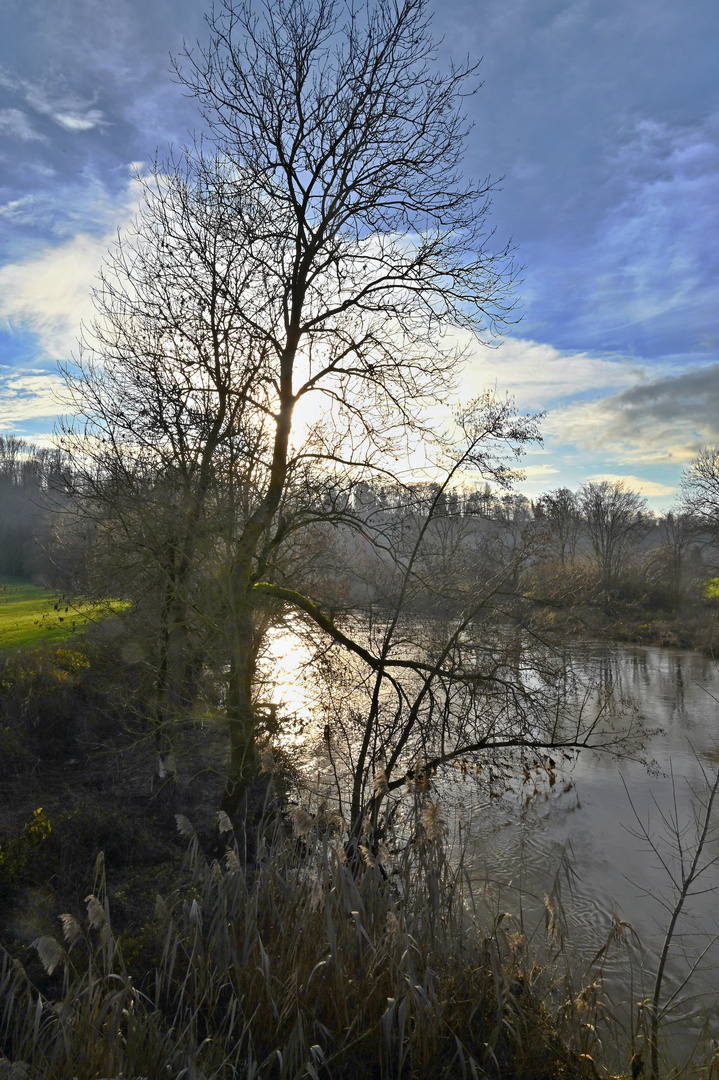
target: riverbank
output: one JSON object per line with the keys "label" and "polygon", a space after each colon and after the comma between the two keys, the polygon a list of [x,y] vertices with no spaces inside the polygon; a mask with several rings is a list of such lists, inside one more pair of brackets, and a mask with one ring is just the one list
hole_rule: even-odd
{"label": "riverbank", "polygon": [[[344,860],[345,828],[309,792],[254,833],[217,817],[226,752],[226,732],[206,716],[177,726],[173,774],[156,778],[154,741],[138,721],[145,709],[140,668],[118,664],[115,638],[72,649],[33,650],[6,660],[2,677],[15,670],[18,696],[0,701],[4,772],[0,780],[0,941],[7,951],[0,979],[0,1015],[12,992],[13,1035],[1,1034],[0,1054],[28,1065],[37,1078],[177,1076],[186,1068],[197,1077],[318,1077],[337,1080],[474,1076],[512,1080],[631,1075],[630,1058],[643,1049],[642,1030],[611,1038],[611,1009],[603,979],[623,946],[611,945],[607,964],[567,966],[563,938],[567,914],[551,883],[535,882],[540,914],[529,919],[529,897],[508,896],[489,910],[486,900],[499,879],[526,879],[527,856],[537,849],[542,870],[556,876],[553,835],[541,849],[536,823],[527,844],[518,836],[522,861],[506,873],[510,822],[527,826],[532,812],[546,831],[550,808],[545,799],[490,800],[498,828],[485,808],[472,826],[484,839],[468,864],[452,845],[451,810],[437,788],[401,794],[405,825],[376,847],[368,844],[353,873]],[[546,792],[562,812],[562,827],[578,826],[582,809],[607,842],[621,830],[605,818],[623,799],[612,761],[589,758]],[[640,658],[629,665],[643,698],[658,679]],[[488,877],[487,830],[496,838],[504,864]],[[459,778],[464,814],[473,792],[486,805],[480,782]],[[591,886],[579,914],[597,913],[602,889]],[[709,1058],[684,1076],[710,1076]],[[667,653],[662,678],[674,679],[668,664],[686,662]],[[582,856],[598,852],[595,839],[581,845]],[[608,922],[602,941],[609,944],[616,927]],[[615,854],[599,859],[599,876]],[[642,778],[630,780],[636,799]]]}
{"label": "riverbank", "polygon": [[719,658],[719,599],[711,597],[678,611],[657,611],[645,606],[616,599],[606,605],[599,602],[566,604],[538,605],[530,616],[530,626],[538,633],[561,640],[580,638],[588,642],[599,641],[606,643],[631,644],[697,651],[710,658]]}
{"label": "riverbank", "polygon": [[380,851],[366,847],[354,871],[346,864],[344,823],[306,802],[252,825],[217,816],[226,748],[226,734],[205,720],[180,724],[174,735],[174,772],[162,779],[154,776],[155,744],[136,723],[142,705],[132,679],[118,679],[113,647],[86,642],[19,653],[4,661],[0,725],[4,769],[0,781],[0,1067],[42,1080],[95,1080],[96,1076],[309,1077],[366,1080],[382,1077],[452,1078],[467,1074],[519,1080],[567,1080],[598,1075],[588,1055],[583,1013],[558,1008],[552,971],[540,968],[510,923],[482,924],[471,916],[472,900],[461,862],[451,858],[442,807],[429,790],[407,796],[406,834]]}

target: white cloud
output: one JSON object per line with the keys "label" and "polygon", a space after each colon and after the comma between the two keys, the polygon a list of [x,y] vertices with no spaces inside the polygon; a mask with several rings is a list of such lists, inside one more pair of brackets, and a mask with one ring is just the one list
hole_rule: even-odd
{"label": "white cloud", "polygon": [[[68,88],[64,79],[48,79],[40,83],[33,83],[28,80],[16,77],[6,70],[0,70],[0,84],[23,97],[27,105],[40,114],[49,118],[66,130],[77,131],[85,131],[107,125],[100,110],[93,108],[94,100],[87,100]],[[23,113],[16,109],[6,111],[24,117]]]}
{"label": "white cloud", "polygon": [[559,400],[594,391],[609,391],[632,386],[643,377],[643,371],[634,361],[623,358],[604,358],[585,353],[565,353],[551,346],[517,338],[506,338],[496,350],[473,345],[461,379],[461,398],[472,397],[488,386],[497,385],[498,392],[512,394],[522,409],[540,410]]}
{"label": "white cloud", "polygon": [[56,112],[52,114],[55,121],[67,130],[74,131],[86,131],[104,124],[101,111],[96,109],[91,109],[84,113],[74,112]]}
{"label": "white cloud", "polygon": [[[68,220],[65,233],[73,222],[73,216],[98,224],[102,231],[97,235],[77,231],[59,244],[46,244],[21,261],[7,264],[0,269],[0,319],[11,331],[22,330],[35,334],[44,357],[55,360],[67,360],[74,350],[82,321],[90,321],[93,314],[91,293],[104,257],[115,238],[117,229],[129,221],[136,206],[136,187],[129,182],[125,197],[118,200],[97,183],[72,192],[73,206],[62,206]],[[0,214],[42,215],[54,208],[30,199],[19,205],[0,208]]]}
{"label": "white cloud", "polygon": [[34,333],[45,356],[51,359],[68,359],[75,345],[82,319],[90,319],[92,312],[90,292],[107,246],[107,239],[80,234],[58,247],[46,247],[22,263],[10,264],[0,269],[0,317],[13,329],[21,328]]}
{"label": "white cloud", "polygon": [[527,482],[532,482],[541,480],[547,477],[558,475],[560,470],[556,467],[548,463],[537,465],[528,465],[520,464],[520,468]]}
{"label": "white cloud", "polygon": [[40,371],[36,369],[24,369],[10,373],[0,372],[0,430],[11,430],[30,420],[44,419],[52,420],[58,412],[58,396],[62,387],[62,381],[57,373]]}
{"label": "white cloud", "polygon": [[15,108],[0,109],[0,134],[23,141],[36,141],[47,142],[46,137],[34,128],[30,119],[23,111]]}

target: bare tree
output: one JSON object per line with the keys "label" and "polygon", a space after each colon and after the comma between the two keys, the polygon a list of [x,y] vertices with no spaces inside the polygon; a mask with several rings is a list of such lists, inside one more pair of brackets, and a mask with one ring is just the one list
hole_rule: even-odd
{"label": "bare tree", "polygon": [[[712,776],[697,759],[703,782],[699,791],[689,784],[693,798],[692,820],[681,821],[674,775],[671,771],[672,797],[669,809],[663,809],[652,796],[664,836],[657,838],[649,820],[643,821],[632,800],[626,781],[622,779],[637,826],[629,830],[631,834],[644,842],[664,871],[671,885],[672,895],[670,900],[660,896],[660,901],[670,917],[664,934],[651,997],[644,1002],[648,1023],[649,1075],[652,1080],[659,1080],[659,1041],[660,1025],[673,1010],[686,1003],[681,995],[719,936],[712,936],[691,963],[688,971],[666,1001],[660,1005],[667,962],[675,938],[679,938],[677,927],[686,902],[699,893],[716,890],[716,884],[703,885],[703,876],[714,869],[719,861],[719,856],[712,852],[712,842],[717,836],[717,827],[713,819],[713,808],[719,792],[719,771]],[[701,877],[703,888],[696,887]]]}
{"label": "bare tree", "polygon": [[507,248],[493,249],[485,225],[491,184],[468,185],[458,171],[468,128],[460,110],[462,96],[474,89],[475,67],[465,66],[438,71],[424,0],[381,1],[362,9],[326,0],[222,1],[209,18],[210,44],[187,51],[177,65],[179,79],[196,96],[216,149],[216,159],[196,158],[199,173],[215,170],[218,156],[228,182],[235,185],[236,230],[241,234],[246,279],[236,308],[250,335],[258,340],[267,364],[268,399],[264,407],[272,442],[266,483],[234,544],[231,605],[234,634],[231,646],[228,710],[232,735],[231,775],[236,783],[254,772],[253,647],[259,549],[275,528],[288,476],[294,408],[308,394],[321,394],[334,423],[348,432],[343,458],[362,459],[370,445],[396,452],[398,441],[421,431],[427,404],[445,395],[456,371],[457,351],[446,339],[447,328],[496,333],[512,310],[507,298],[513,270]]}
{"label": "bare tree", "polygon": [[606,595],[616,587],[619,575],[626,562],[633,542],[643,528],[646,500],[638,494],[627,489],[623,481],[587,482],[579,492],[579,504],[584,520],[590,545],[600,574],[602,587]]}
{"label": "bare tree", "polygon": [[237,313],[244,285],[243,243],[233,193],[220,172],[199,174],[185,158],[156,166],[150,178],[140,180],[142,198],[137,223],[112,249],[94,297],[96,318],[86,330],[78,364],[65,367],[66,403],[73,419],[61,426],[58,441],[68,463],[75,498],[71,510],[81,522],[84,549],[97,590],[120,592],[156,617],[149,620],[157,635],[156,677],[160,719],[169,716],[185,696],[191,603],[198,550],[226,519],[228,499],[234,515],[247,517],[257,473],[266,470],[264,348]]}
{"label": "bare tree", "polygon": [[668,512],[658,523],[659,544],[648,561],[647,571],[649,581],[657,581],[666,591],[668,597],[675,603],[681,603],[685,595],[690,575],[689,570],[691,549],[696,540],[696,527],[687,514],[681,513],[677,515]]}
{"label": "bare tree", "polygon": [[[518,417],[506,402],[488,411],[486,401],[467,410],[461,418],[464,439],[458,442],[441,482],[408,494],[405,520],[394,506],[391,517],[372,503],[364,531],[384,560],[376,559],[378,607],[371,622],[358,604],[340,621],[324,620],[324,633],[362,662],[339,663],[326,683],[324,743],[339,809],[350,824],[350,851],[356,853],[361,836],[373,838],[400,809],[405,789],[428,793],[435,772],[484,763],[491,784],[494,770],[545,752],[561,758],[563,751],[590,746],[618,751],[622,745],[636,749],[640,733],[636,725],[618,733],[609,710],[594,710],[569,658],[521,633],[531,598],[523,598],[517,584],[533,553],[531,534],[523,547],[506,522],[459,516],[453,531],[449,494],[460,470],[479,462],[483,474],[504,486],[508,478],[491,465],[498,445],[510,435],[517,451],[537,434],[533,418]],[[270,594],[283,596],[321,626],[322,615],[306,597],[275,589]]]}
{"label": "bare tree", "polygon": [[705,448],[690,464],[682,475],[680,506],[681,510],[713,545],[719,544],[719,446]]}
{"label": "bare tree", "polygon": [[581,528],[581,519],[577,495],[566,487],[554,490],[543,494],[537,504],[538,517],[545,523],[548,544],[556,553],[561,567],[573,564]]}
{"label": "bare tree", "polygon": [[[379,640],[357,640],[334,620],[316,564],[304,558],[311,533],[319,542],[333,523],[369,533],[352,493],[370,468],[390,478],[394,459],[431,432],[427,407],[446,400],[462,357],[449,330],[495,335],[510,318],[513,265],[507,248],[494,250],[485,226],[491,184],[468,185],[458,171],[467,128],[459,108],[476,75],[473,66],[437,71],[424,0],[380,1],[362,10],[326,0],[222,0],[209,19],[210,45],[186,51],[177,75],[198,99],[214,145],[198,142],[143,180],[143,204],[134,234],[118,241],[95,297],[98,315],[77,371],[66,372],[74,421],[60,435],[74,463],[78,504],[104,537],[112,532],[118,570],[145,582],[150,568],[162,628],[158,670],[162,699],[176,697],[191,621],[202,601],[201,568],[223,565],[214,585],[227,651],[225,702],[230,732],[230,769],[224,805],[230,811],[257,768],[258,660],[269,619],[286,606],[365,664],[373,684],[370,707],[351,755],[353,825],[373,814],[364,794],[382,751],[388,785],[402,783],[421,749],[431,768],[492,746],[585,745],[596,727],[565,728],[547,695],[525,692],[514,642],[510,662],[493,657],[493,640],[475,634],[491,609],[515,618],[521,543],[506,557],[459,583],[445,573],[443,600],[451,595],[452,625],[411,656],[395,654],[412,592],[433,588],[427,549],[449,540],[438,520],[452,503],[450,481],[465,467],[506,488],[513,458],[537,433],[536,422],[488,394],[464,411],[446,475],[421,522],[416,516],[401,556],[377,534],[370,541],[397,570],[394,612]],[[306,438],[293,430],[295,407],[313,396],[323,409]],[[397,696],[397,709],[387,712],[386,692]],[[464,545],[462,571],[473,564]],[[510,525],[500,513],[497,533]]]}

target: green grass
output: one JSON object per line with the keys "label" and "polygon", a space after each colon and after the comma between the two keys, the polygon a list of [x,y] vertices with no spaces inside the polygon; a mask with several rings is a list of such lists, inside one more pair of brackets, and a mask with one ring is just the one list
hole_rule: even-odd
{"label": "green grass", "polygon": [[704,595],[708,598],[719,598],[719,577],[715,577],[708,580],[705,586]]}
{"label": "green grass", "polygon": [[11,649],[36,647],[43,644],[60,642],[84,629],[88,623],[95,622],[128,606],[123,602],[115,601],[99,604],[68,600],[55,592],[29,583],[21,579],[0,576],[0,651]]}

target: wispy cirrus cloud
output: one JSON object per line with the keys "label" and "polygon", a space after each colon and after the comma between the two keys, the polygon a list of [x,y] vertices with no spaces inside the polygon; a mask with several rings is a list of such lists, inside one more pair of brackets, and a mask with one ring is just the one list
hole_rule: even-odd
{"label": "wispy cirrus cloud", "polygon": [[715,195],[719,184],[719,114],[714,114],[698,125],[674,126],[651,119],[638,120],[624,142],[609,159],[616,176],[622,177],[622,193],[603,220],[593,255],[600,269],[594,280],[594,298],[602,303],[606,317],[608,308],[629,323],[642,323],[676,314],[683,320],[686,308],[711,304],[714,313],[719,302],[718,270],[719,204]]}
{"label": "wispy cirrus cloud", "polygon": [[580,341],[593,351],[636,353],[651,362],[681,351],[707,356],[706,337],[716,332],[716,312],[719,308],[719,202],[715,196],[719,185],[719,111],[701,120],[682,125],[640,116],[630,119],[615,135],[615,146],[607,147],[602,179],[591,194],[594,205],[586,210],[594,222],[581,247],[568,242],[552,244],[549,260],[545,248],[529,266],[525,295],[531,332],[566,349]]}
{"label": "wispy cirrus cloud", "polygon": [[[65,79],[61,77],[47,78],[40,82],[32,82],[14,75],[6,69],[0,69],[0,85],[21,97],[27,105],[38,114],[48,118],[67,131],[88,131],[95,128],[107,126],[102,111],[94,107],[95,101],[79,95],[67,85]],[[7,110],[14,114],[20,113],[20,109]]]}
{"label": "wispy cirrus cloud", "polygon": [[49,428],[58,411],[59,396],[62,389],[62,380],[56,372],[39,369],[17,369],[11,372],[0,371],[0,430],[16,430],[30,421],[47,420]]}
{"label": "wispy cirrus cloud", "polygon": [[18,108],[5,108],[0,111],[0,134],[25,142],[35,141],[46,142],[46,136],[40,132],[36,130],[27,114]]}
{"label": "wispy cirrus cloud", "polygon": [[104,237],[115,228],[119,221],[127,220],[136,204],[137,196],[131,181],[127,183],[126,192],[119,196],[112,193],[98,177],[86,175],[76,181],[58,185],[51,190],[40,189],[0,204],[0,220],[21,228],[28,228],[61,238],[71,237],[82,231],[89,234],[100,234]]}

